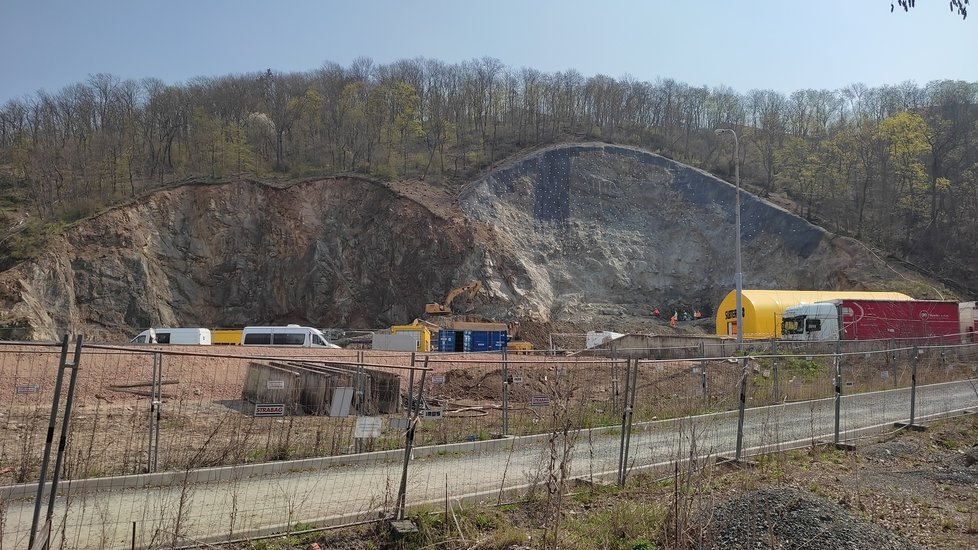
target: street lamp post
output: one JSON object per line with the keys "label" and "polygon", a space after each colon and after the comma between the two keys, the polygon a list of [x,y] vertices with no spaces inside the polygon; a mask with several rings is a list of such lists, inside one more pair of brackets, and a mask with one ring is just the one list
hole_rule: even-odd
{"label": "street lamp post", "polygon": [[[743,338],[742,271],[741,238],[741,218],[739,164],[739,141],[736,132],[729,128],[715,129],[715,134],[719,136],[724,133],[730,133],[734,139],[735,181],[736,186],[735,203],[735,276],[736,338],[738,351],[742,349]],[[736,460],[741,460],[746,393],[746,361],[742,359],[741,388],[739,408],[736,450]]]}

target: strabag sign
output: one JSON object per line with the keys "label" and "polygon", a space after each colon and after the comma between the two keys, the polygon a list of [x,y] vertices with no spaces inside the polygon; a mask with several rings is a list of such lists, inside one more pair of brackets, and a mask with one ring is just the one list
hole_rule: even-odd
{"label": "strabag sign", "polygon": [[284,416],[285,408],[284,404],[259,404],[255,404],[254,415],[256,417],[269,417]]}

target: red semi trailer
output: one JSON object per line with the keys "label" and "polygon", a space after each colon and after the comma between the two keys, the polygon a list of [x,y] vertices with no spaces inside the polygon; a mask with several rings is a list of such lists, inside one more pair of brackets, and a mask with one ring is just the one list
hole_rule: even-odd
{"label": "red semi trailer", "polygon": [[960,335],[959,306],[958,302],[913,300],[907,301],[839,299],[829,301],[798,305],[785,309],[782,322],[782,338],[786,340],[868,340],[893,338],[897,339],[947,337]]}

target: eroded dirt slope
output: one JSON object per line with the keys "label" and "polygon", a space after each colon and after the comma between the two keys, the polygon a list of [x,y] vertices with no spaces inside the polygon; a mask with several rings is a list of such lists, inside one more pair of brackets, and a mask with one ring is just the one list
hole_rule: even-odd
{"label": "eroded dirt slope", "polygon": [[[50,339],[67,332],[115,342],[149,326],[239,326],[247,324],[299,322],[317,326],[372,328],[409,321],[422,313],[425,302],[441,300],[451,288],[478,279],[484,287],[474,304],[476,313],[495,320],[522,320],[626,330],[647,321],[652,306],[701,308],[707,315],[732,285],[735,187],[700,171],[641,150],[600,144],[579,144],[550,147],[495,169],[455,194],[421,182],[380,183],[354,178],[334,178],[283,185],[247,181],[184,185],[160,190],[75,225],[34,259],[0,274],[0,337]],[[756,197],[743,193],[743,268],[746,288],[843,288],[908,290],[918,297],[930,284],[897,274],[855,241],[836,237]]]}

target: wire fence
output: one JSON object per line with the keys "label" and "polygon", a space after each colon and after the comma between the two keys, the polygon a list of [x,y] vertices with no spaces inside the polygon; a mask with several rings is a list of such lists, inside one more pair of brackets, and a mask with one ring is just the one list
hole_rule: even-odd
{"label": "wire fence", "polygon": [[[575,477],[624,484],[633,472],[695,458],[746,455],[818,442],[853,443],[868,432],[908,425],[978,407],[978,346],[954,342],[903,346],[896,342],[750,342],[740,352],[730,346],[686,345],[670,349],[585,350],[572,354],[413,354],[364,350],[296,350],[234,346],[214,348],[83,345],[77,364],[70,362],[68,341],[57,344],[0,344],[0,509],[0,548],[24,548],[45,519],[51,519],[51,548],[169,548],[230,541],[303,528],[403,517],[406,507],[464,498],[503,500],[534,494],[552,504]],[[683,359],[652,359],[681,352]],[[746,414],[737,417],[742,399]]]}

